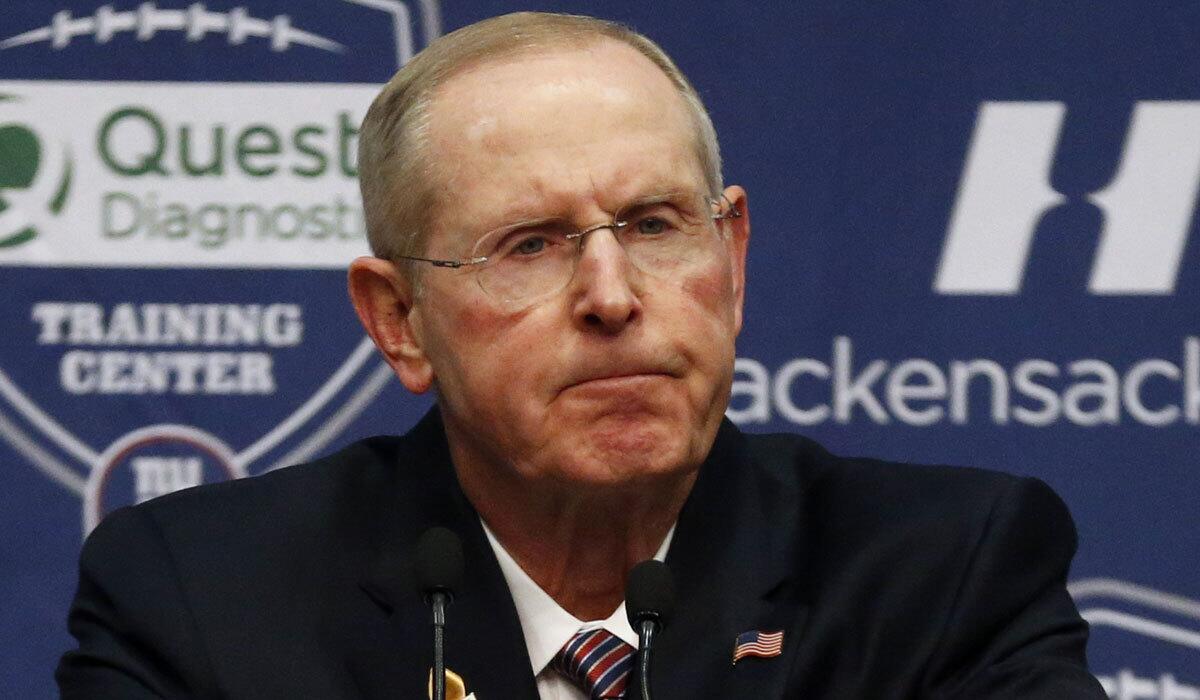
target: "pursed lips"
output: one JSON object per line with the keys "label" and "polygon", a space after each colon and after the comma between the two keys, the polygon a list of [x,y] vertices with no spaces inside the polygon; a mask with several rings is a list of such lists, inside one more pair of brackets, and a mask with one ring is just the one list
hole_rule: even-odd
{"label": "pursed lips", "polygon": [[583,388],[593,388],[599,390],[610,388],[616,390],[624,388],[636,389],[637,385],[663,378],[674,378],[674,374],[662,368],[638,368],[638,369],[591,372],[572,381],[564,386],[559,393],[572,389]]}

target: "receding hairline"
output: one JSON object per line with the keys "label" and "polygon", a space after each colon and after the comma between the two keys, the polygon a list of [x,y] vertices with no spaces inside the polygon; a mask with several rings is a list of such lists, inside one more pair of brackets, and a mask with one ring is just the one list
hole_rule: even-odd
{"label": "receding hairline", "polygon": [[[429,94],[426,108],[430,119],[430,129],[425,134],[424,146],[429,170],[426,174],[439,191],[445,191],[446,181],[448,158],[440,148],[463,134],[439,129],[460,108],[462,99],[469,101],[481,95],[487,98],[488,70],[513,68],[537,70],[540,59],[552,61],[561,58],[571,61],[581,58],[581,53],[595,51],[599,54],[611,50],[623,55],[618,59],[603,55],[596,57],[606,62],[605,67],[614,71],[632,67],[651,80],[656,95],[661,87],[672,88],[671,79],[639,51],[625,43],[601,36],[584,43],[567,45],[563,44],[520,47],[503,55],[490,56],[461,67],[445,77]],[[703,172],[702,148],[694,115],[682,95],[670,89],[664,96],[672,105],[664,115],[665,122],[678,132],[695,157],[695,165]],[[592,62],[590,55],[580,65],[584,67],[578,74],[563,73],[568,83],[578,76],[587,83],[598,77],[605,79],[607,75],[588,70]],[[519,71],[518,86],[529,75],[528,85],[533,89],[554,82],[550,79],[542,81],[536,73]],[[477,116],[485,119],[497,114],[503,121],[504,115],[490,110]],[[605,84],[626,87],[629,81],[622,80]]]}
{"label": "receding hairline", "polygon": [[369,239],[374,252],[382,257],[421,253],[434,204],[437,158],[428,139],[429,112],[442,87],[452,82],[457,76],[480,66],[510,61],[525,55],[577,51],[608,43],[624,45],[647,60],[674,87],[692,127],[691,140],[708,185],[715,190],[721,186],[719,149],[711,121],[693,86],[664,51],[651,40],[622,24],[590,17],[541,13],[513,13],[466,26],[435,41],[394,76],[372,104],[364,122],[359,154]]}

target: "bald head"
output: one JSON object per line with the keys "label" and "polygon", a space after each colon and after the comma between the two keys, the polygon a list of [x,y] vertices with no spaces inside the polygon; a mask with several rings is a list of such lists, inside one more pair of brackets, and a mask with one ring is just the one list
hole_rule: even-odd
{"label": "bald head", "polygon": [[[430,122],[426,136],[429,157],[428,180],[442,196],[432,201],[430,233],[437,232],[437,245],[426,244],[424,253],[439,258],[465,258],[471,237],[501,225],[551,214],[593,219],[598,213],[577,211],[577,194],[589,192],[608,212],[638,194],[683,190],[704,185],[705,175],[696,147],[689,109],[664,74],[645,57],[625,44],[605,39],[583,49],[546,48],[482,64],[443,83],[429,106]],[[607,168],[579,167],[582,163],[608,162]]]}
{"label": "bald head", "polygon": [[[519,84],[521,75],[503,68],[528,62],[567,60],[569,53],[596,61],[596,68],[604,70],[604,61],[617,60],[657,75],[656,94],[641,97],[661,103],[686,138],[708,188],[715,193],[721,188],[719,152],[711,122],[693,88],[661,49],[641,35],[614,23],[581,16],[518,12],[471,25],[438,39],[397,72],[373,103],[362,126],[359,154],[360,179],[371,249],[378,257],[391,258],[422,253],[433,217],[463,163],[447,156],[447,140],[465,138],[482,147],[500,147],[501,133],[513,125],[510,117],[526,108],[536,95],[602,89],[582,71],[572,79],[560,75],[558,80],[544,85]],[[491,100],[491,114],[479,113],[474,124],[458,124],[458,133],[440,127],[453,112],[444,106],[469,103],[482,107],[481,100]],[[560,120],[594,120],[595,115],[565,109]],[[508,93],[495,83],[481,85],[478,76],[486,73],[494,79],[505,76]],[[616,102],[631,95],[591,95]],[[470,196],[469,192],[453,192],[458,196]]]}

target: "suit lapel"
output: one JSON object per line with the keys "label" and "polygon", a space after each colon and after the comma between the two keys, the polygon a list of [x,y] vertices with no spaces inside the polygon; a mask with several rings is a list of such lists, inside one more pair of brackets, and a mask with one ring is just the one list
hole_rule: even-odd
{"label": "suit lapel", "polygon": [[362,640],[347,658],[347,666],[364,699],[423,698],[432,662],[433,637],[430,612],[418,589],[411,555],[420,534],[433,525],[445,526],[462,536],[466,566],[464,584],[446,613],[446,665],[464,678],[468,693],[474,692],[480,700],[536,700],[537,694],[517,614],[501,572],[475,512],[459,488],[446,445],[442,424],[435,409],[404,437],[397,455],[395,507],[380,515],[380,534],[372,560],[357,592],[371,608],[358,635]]}
{"label": "suit lapel", "polygon": [[[654,662],[653,681],[657,698],[733,697],[781,698],[801,639],[808,610],[794,572],[801,570],[804,548],[800,538],[803,500],[792,480],[772,478],[771,472],[754,463],[747,440],[726,420],[681,514],[667,562],[674,574],[678,590],[675,619],[662,634]],[[770,658],[745,658],[736,665],[731,664],[736,635],[750,630],[785,631],[781,656]]]}
{"label": "suit lapel", "polygon": [[[659,637],[653,671],[656,697],[664,700],[721,697],[781,698],[802,639],[808,608],[796,572],[803,571],[805,552],[801,539],[804,499],[793,479],[773,479],[773,472],[754,463],[771,455],[752,454],[745,438],[726,420],[680,516],[667,561],[678,587],[676,618]],[[462,536],[467,564],[463,589],[449,609],[446,634],[447,666],[464,677],[467,689],[482,700],[536,700],[538,696],[519,621],[506,584],[476,514],[457,484],[436,409],[404,438],[397,453],[395,507],[379,516],[380,528],[374,556],[357,594],[368,611],[353,621],[347,666],[361,697],[368,699],[422,697],[432,663],[432,631],[428,609],[417,589],[410,555],[421,532],[437,524],[450,528]],[[772,658],[748,658],[731,665],[735,636],[748,630],[785,631],[782,655]]]}
{"label": "suit lapel", "polygon": [[[509,589],[477,517],[473,515],[468,532],[464,532],[464,549],[469,562],[479,562],[464,586],[464,592],[454,607],[455,621],[448,624],[447,636],[454,640],[447,653],[454,653],[457,665],[453,665],[467,680],[468,691],[475,692],[480,700],[502,700],[508,698],[523,700],[537,700],[537,690],[520,623]],[[460,625],[452,630],[450,624]]]}

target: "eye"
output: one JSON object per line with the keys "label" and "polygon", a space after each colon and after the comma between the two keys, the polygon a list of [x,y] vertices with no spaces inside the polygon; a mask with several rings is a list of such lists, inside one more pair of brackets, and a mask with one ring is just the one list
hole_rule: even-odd
{"label": "eye", "polygon": [[518,260],[536,258],[553,254],[567,242],[564,231],[570,228],[561,222],[545,222],[532,225],[519,227],[518,229],[498,234],[500,239],[492,248],[495,257]]}
{"label": "eye", "polygon": [[636,231],[640,234],[653,236],[654,235],[659,235],[667,231],[669,224],[664,219],[657,217],[646,217],[639,220],[635,223]]}
{"label": "eye", "polygon": [[530,236],[517,241],[512,248],[512,252],[518,255],[532,255],[543,251],[546,247],[547,243],[544,237]]}

